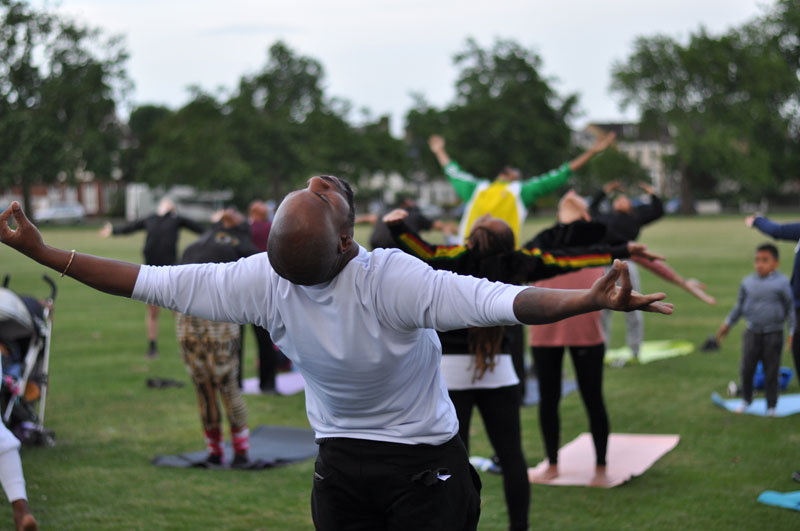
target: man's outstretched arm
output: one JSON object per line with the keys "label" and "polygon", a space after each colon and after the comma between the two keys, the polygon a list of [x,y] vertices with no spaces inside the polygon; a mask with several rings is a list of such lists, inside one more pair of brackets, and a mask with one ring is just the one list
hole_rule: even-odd
{"label": "man's outstretched arm", "polygon": [[[644,295],[632,290],[626,263],[616,260],[608,273],[596,281],[590,289],[580,290],[565,290],[538,288],[529,288],[519,293],[514,300],[514,314],[523,324],[546,324],[579,314],[605,309],[620,311],[640,310],[666,314],[672,314],[673,304],[660,302],[666,297],[664,293]],[[620,279],[620,286],[615,285]]]}
{"label": "man's outstretched arm", "polygon": [[[54,248],[45,244],[38,229],[30,222],[23,212],[18,202],[14,201],[0,216],[0,241],[43,265],[65,274],[89,286],[104,292],[127,297],[131,296],[140,269],[139,265]],[[17,226],[16,230],[10,229],[9,220],[12,216]]]}
{"label": "man's outstretched arm", "polygon": [[608,148],[615,138],[616,134],[612,132],[596,140],[594,144],[586,151],[568,163],[571,171],[576,172],[586,164],[592,157]]}

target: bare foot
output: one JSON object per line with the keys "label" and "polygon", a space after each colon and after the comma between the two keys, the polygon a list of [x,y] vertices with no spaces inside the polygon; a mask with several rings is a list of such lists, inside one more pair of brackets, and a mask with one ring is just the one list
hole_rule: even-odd
{"label": "bare foot", "polygon": [[609,483],[609,479],[606,472],[606,465],[598,465],[595,470],[595,474],[593,478],[590,483],[590,486],[599,487],[607,486]]}
{"label": "bare foot", "polygon": [[38,531],[38,523],[30,512],[27,501],[23,499],[12,501],[12,506],[16,531]]}
{"label": "bare foot", "polygon": [[705,284],[696,279],[687,279],[684,284],[684,288],[690,293],[707,304],[714,305],[716,302],[715,298],[709,295],[704,291],[706,288]]}
{"label": "bare foot", "polygon": [[542,473],[531,478],[533,482],[548,482],[558,477],[559,475],[558,464],[549,465],[546,470]]}

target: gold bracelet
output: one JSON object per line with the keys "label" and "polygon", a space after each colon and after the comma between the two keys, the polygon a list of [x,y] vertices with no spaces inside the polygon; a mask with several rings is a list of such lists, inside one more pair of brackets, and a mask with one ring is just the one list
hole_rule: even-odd
{"label": "gold bracelet", "polygon": [[71,255],[69,261],[67,265],[63,271],[60,276],[62,277],[66,274],[70,267],[73,261],[76,252],[75,248],[71,250]]}

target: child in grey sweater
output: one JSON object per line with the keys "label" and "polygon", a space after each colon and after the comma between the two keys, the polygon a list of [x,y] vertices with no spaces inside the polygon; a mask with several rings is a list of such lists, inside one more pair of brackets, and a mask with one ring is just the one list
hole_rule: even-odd
{"label": "child in grey sweater", "polygon": [[767,243],[759,246],[756,250],[754,267],[756,271],[744,278],[740,286],[736,304],[716,333],[717,340],[721,341],[740,317],[744,316],[747,326],[742,335],[742,355],[740,367],[741,387],[744,400],[736,412],[742,412],[752,403],[753,393],[753,378],[758,362],[762,362],[765,378],[765,388],[767,403],[767,416],[774,416],[778,395],[778,376],[783,346],[783,331],[784,323],[788,318],[790,329],[790,338],[794,331],[795,325],[791,287],[788,278],[778,271],[779,259],[778,249],[774,245]]}

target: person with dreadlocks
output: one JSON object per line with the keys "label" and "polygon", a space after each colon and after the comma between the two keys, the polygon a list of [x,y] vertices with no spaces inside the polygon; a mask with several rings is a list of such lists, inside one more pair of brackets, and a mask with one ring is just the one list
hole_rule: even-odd
{"label": "person with dreadlocks", "polygon": [[[526,463],[521,444],[520,409],[517,388],[519,381],[512,363],[507,326],[476,327],[439,333],[443,353],[441,369],[459,421],[459,435],[469,451],[469,431],[473,407],[477,406],[503,471],[503,483],[511,529],[528,529],[529,485]],[[433,245],[423,240],[405,225],[406,212],[399,208],[382,218],[389,227],[399,248],[423,260],[434,268],[512,284],[522,284],[590,266],[609,264],[616,258],[624,258],[633,255],[651,259],[659,258],[637,243],[612,246],[591,246],[553,251],[531,248],[516,250],[514,233],[506,222],[487,214],[475,220],[465,245]]]}

